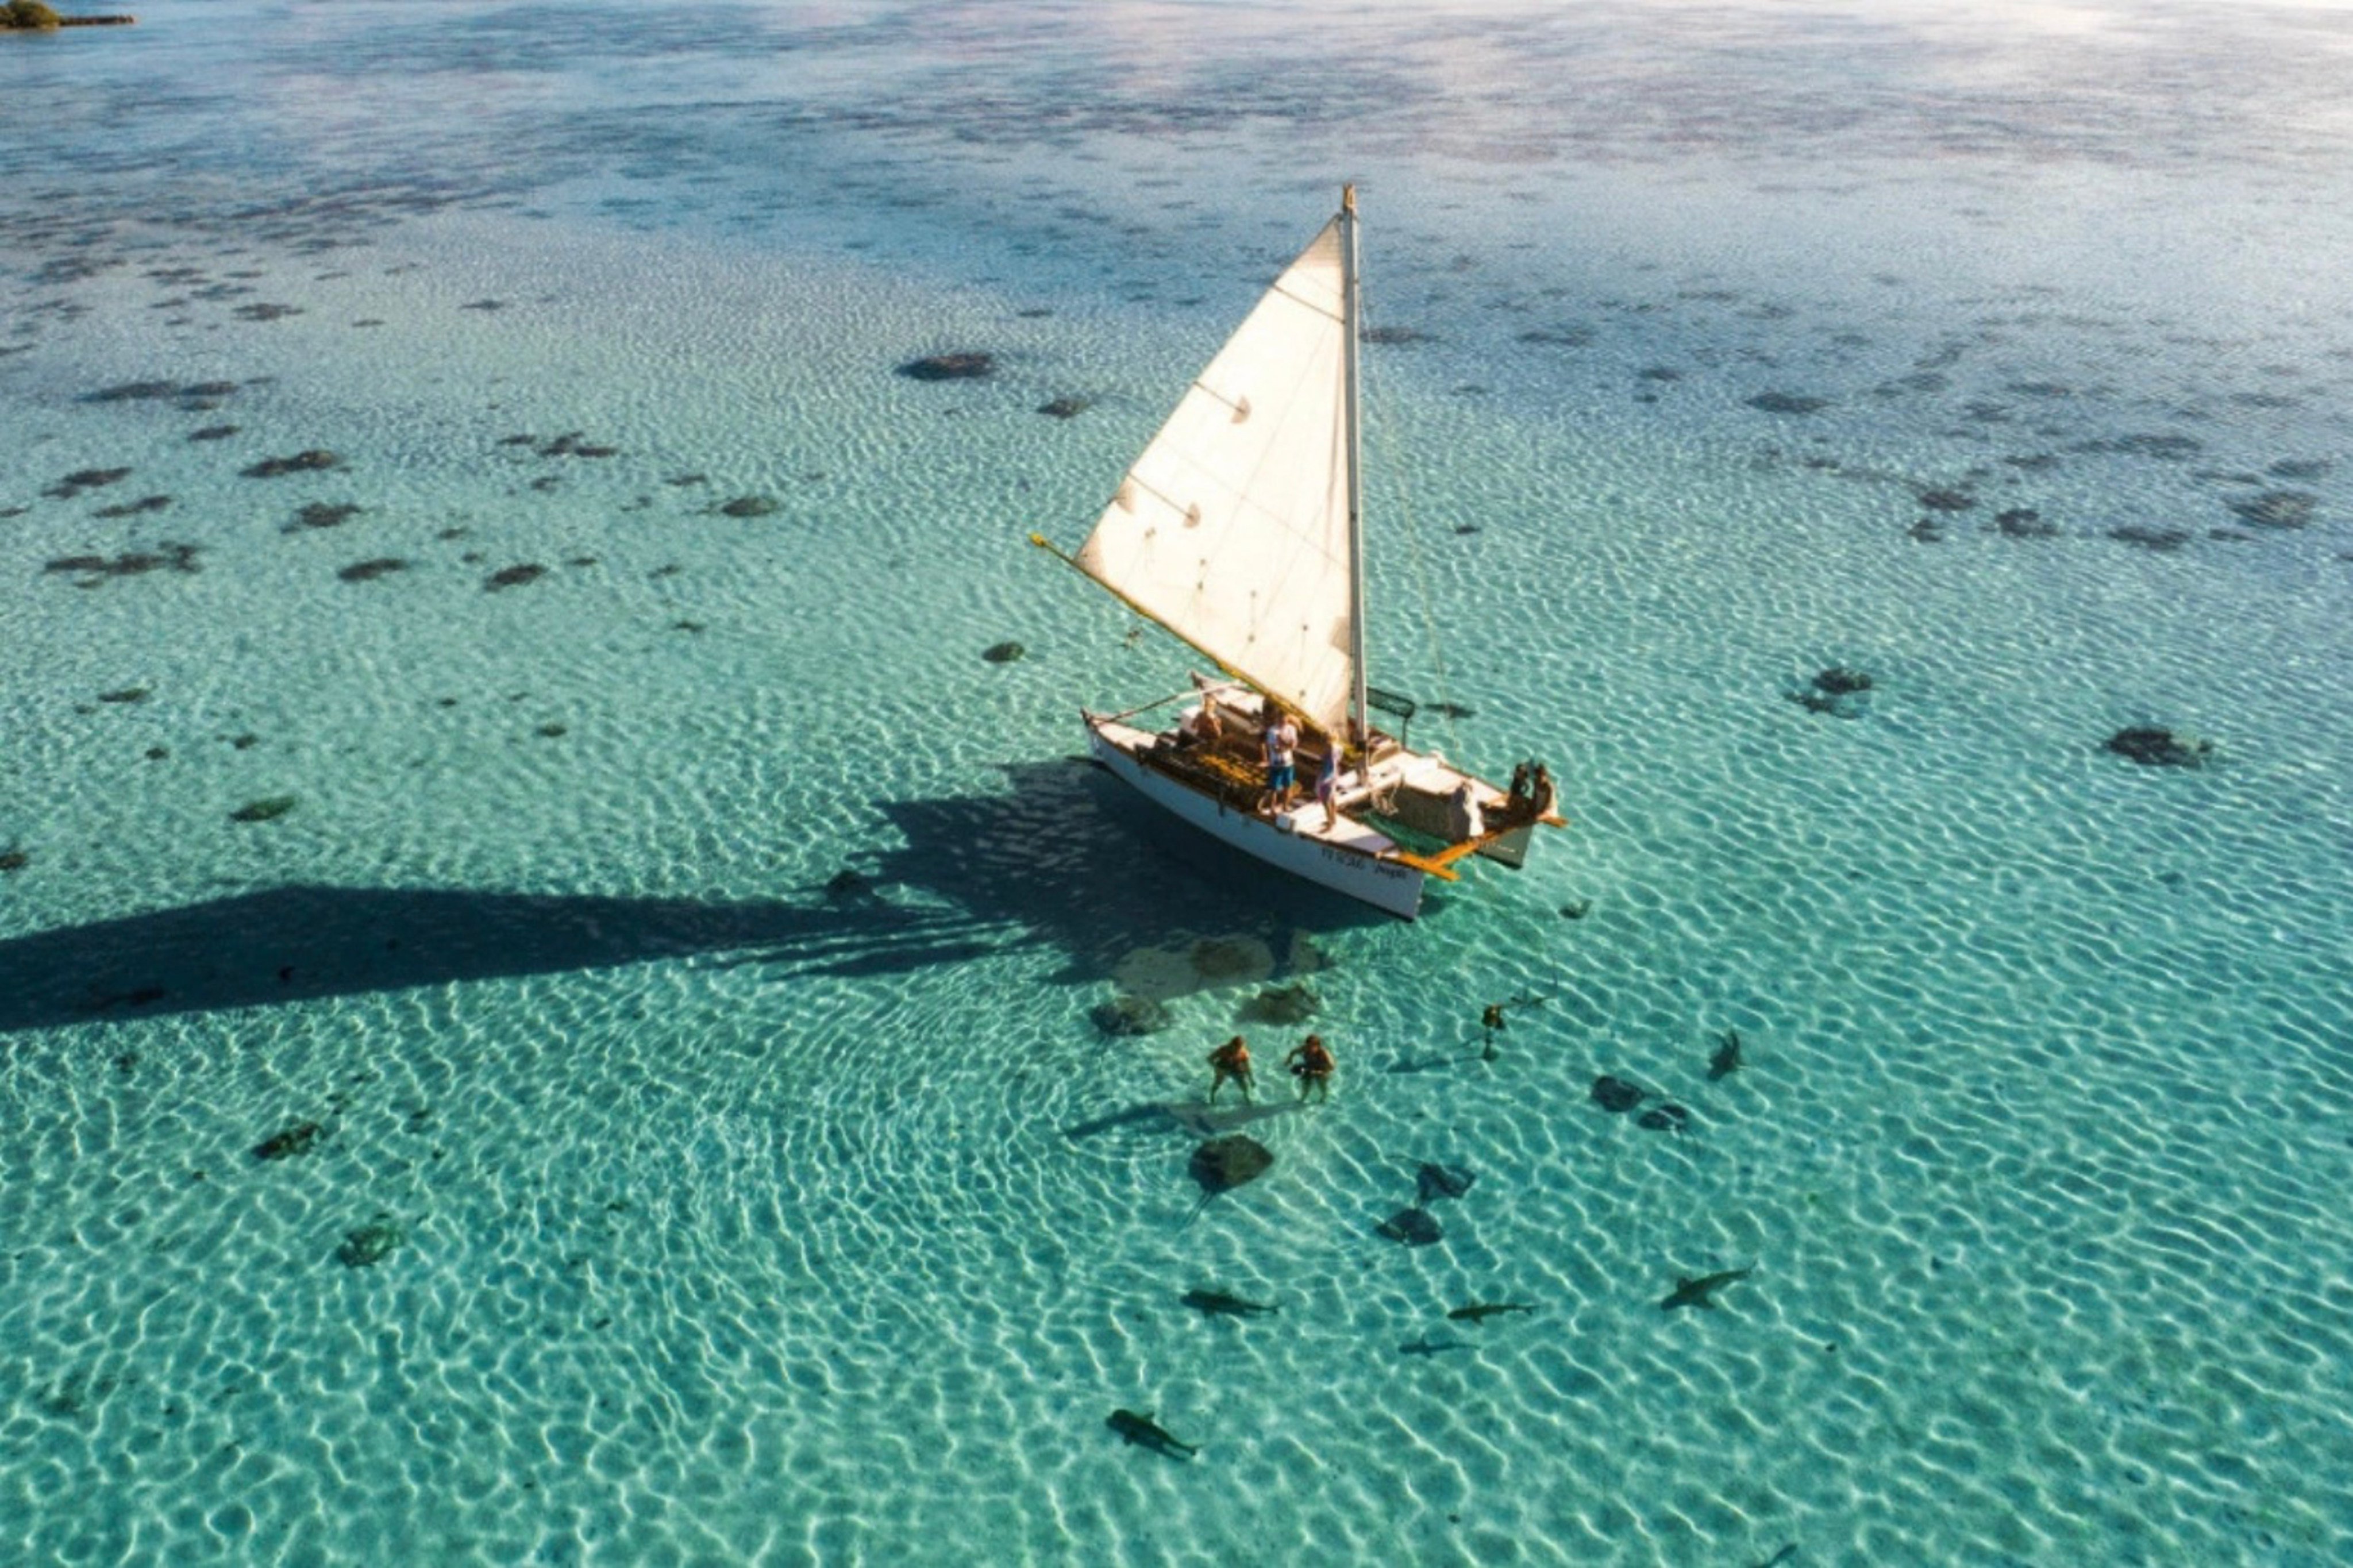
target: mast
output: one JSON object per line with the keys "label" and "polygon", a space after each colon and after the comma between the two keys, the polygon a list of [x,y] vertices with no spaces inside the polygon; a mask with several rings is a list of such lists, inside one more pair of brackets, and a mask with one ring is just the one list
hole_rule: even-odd
{"label": "mast", "polygon": [[[1344,324],[1345,431],[1349,584],[1349,633],[1352,689],[1351,710],[1360,748],[1370,739],[1365,650],[1365,598],[1359,414],[1359,285],[1357,258],[1356,191],[1352,182],[1343,186],[1340,237],[1344,268],[1343,309]],[[1339,738],[1345,750],[1348,737]]]}

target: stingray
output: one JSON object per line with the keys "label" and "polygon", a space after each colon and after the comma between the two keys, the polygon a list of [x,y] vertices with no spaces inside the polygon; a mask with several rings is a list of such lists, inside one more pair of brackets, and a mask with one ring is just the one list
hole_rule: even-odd
{"label": "stingray", "polygon": [[1433,1244],[1442,1238],[1442,1230],[1436,1219],[1424,1209],[1418,1206],[1409,1206],[1401,1209],[1377,1226],[1377,1233],[1408,1247],[1420,1247]]}
{"label": "stingray", "polygon": [[407,1239],[406,1229],[388,1214],[380,1212],[370,1223],[346,1233],[345,1241],[336,1249],[335,1257],[346,1268],[356,1268],[374,1265]]}
{"label": "stingray", "polygon": [[1176,1019],[1166,1003],[1155,998],[1122,993],[1092,1009],[1089,1016],[1096,1029],[1113,1037],[1135,1037],[1159,1033],[1174,1026]]}
{"label": "stingray", "polygon": [[2103,748],[2143,765],[2193,767],[2201,765],[2211,758],[2214,749],[2211,742],[2165,729],[2151,727],[2134,727],[2118,731],[2103,743]]}
{"label": "stingray", "polygon": [[899,365],[895,374],[913,380],[930,382],[987,378],[994,374],[996,365],[992,354],[983,352],[959,352],[927,356]]}
{"label": "stingray", "polygon": [[1689,1119],[1687,1110],[1680,1105],[1668,1102],[1641,1112],[1637,1119],[1638,1125],[1646,1130],[1657,1131],[1679,1132],[1684,1130]]}
{"label": "stingray", "polygon": [[324,1134],[324,1129],[316,1121],[304,1121],[286,1128],[266,1139],[251,1151],[257,1160],[266,1162],[280,1160],[309,1152]]}
{"label": "stingray", "polygon": [[1592,1098],[1606,1110],[1614,1113],[1621,1113],[1631,1110],[1645,1098],[1645,1091],[1627,1080],[1605,1074],[1597,1079],[1591,1091]]}
{"label": "stingray", "polygon": [[1417,1173],[1418,1204],[1425,1205],[1438,1198],[1460,1199],[1466,1193],[1476,1178],[1472,1173],[1434,1163],[1423,1163]]}
{"label": "stingray", "polygon": [[1272,1164],[1273,1153],[1254,1140],[1240,1134],[1229,1134],[1207,1141],[1195,1149],[1189,1166],[1190,1173],[1203,1190],[1205,1200],[1244,1184],[1262,1174]]}
{"label": "stingray", "polygon": [[1245,1002],[1240,1010],[1240,1016],[1247,1021],[1281,1025],[1300,1024],[1313,1016],[1321,1007],[1321,998],[1312,985],[1303,981],[1282,986],[1270,986]]}

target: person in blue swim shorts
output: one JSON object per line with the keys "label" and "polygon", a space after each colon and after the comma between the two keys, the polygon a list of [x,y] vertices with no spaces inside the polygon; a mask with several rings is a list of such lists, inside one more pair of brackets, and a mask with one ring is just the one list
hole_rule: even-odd
{"label": "person in blue swim shorts", "polygon": [[1260,810],[1275,813],[1291,807],[1296,796],[1295,755],[1300,737],[1296,723],[1288,714],[1271,705],[1263,739],[1268,785]]}

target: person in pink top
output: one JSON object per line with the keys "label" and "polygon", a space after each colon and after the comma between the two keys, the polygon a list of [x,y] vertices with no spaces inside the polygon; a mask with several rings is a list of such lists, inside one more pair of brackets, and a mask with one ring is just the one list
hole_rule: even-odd
{"label": "person in pink top", "polygon": [[1340,746],[1335,738],[1324,736],[1320,738],[1324,749],[1315,785],[1315,799],[1324,809],[1327,826],[1336,821],[1336,795],[1340,769]]}

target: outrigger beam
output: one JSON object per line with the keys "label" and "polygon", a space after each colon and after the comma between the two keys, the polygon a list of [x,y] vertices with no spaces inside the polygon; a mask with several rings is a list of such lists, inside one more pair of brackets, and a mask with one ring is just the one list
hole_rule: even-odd
{"label": "outrigger beam", "polygon": [[1525,827],[1536,825],[1565,826],[1567,821],[1552,812],[1541,816],[1490,831],[1476,837],[1455,843],[1430,855],[1419,855],[1401,848],[1392,852],[1388,858],[1431,875],[1449,880],[1456,879],[1456,873],[1448,868],[1457,862],[1478,853],[1488,846]]}
{"label": "outrigger beam", "polygon": [[1450,868],[1445,861],[1460,858],[1450,850],[1437,857],[1424,857],[1401,849],[1395,849],[1381,857],[1448,882],[1460,881],[1460,874]]}

